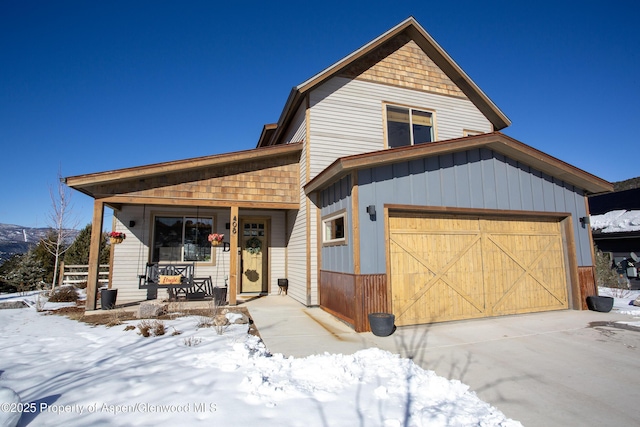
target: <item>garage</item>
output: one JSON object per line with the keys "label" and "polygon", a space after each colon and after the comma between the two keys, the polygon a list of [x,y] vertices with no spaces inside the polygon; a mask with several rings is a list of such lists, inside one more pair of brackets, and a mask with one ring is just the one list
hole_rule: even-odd
{"label": "garage", "polygon": [[392,309],[398,326],[563,309],[568,308],[567,254],[562,234],[561,218],[466,215],[452,215],[397,212],[389,212],[388,223],[389,236],[388,249]]}

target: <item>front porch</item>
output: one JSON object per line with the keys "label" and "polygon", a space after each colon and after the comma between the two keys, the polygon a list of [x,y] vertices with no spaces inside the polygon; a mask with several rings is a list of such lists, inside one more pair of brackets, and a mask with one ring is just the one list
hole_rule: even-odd
{"label": "front porch", "polygon": [[[103,228],[105,206],[115,210],[111,230],[123,233],[127,236],[121,243],[111,245],[109,288],[119,289],[118,299],[124,303],[156,298],[140,287],[139,276],[145,274],[147,263],[194,263],[193,277],[211,277],[213,287],[228,287],[228,302],[235,306],[239,294],[255,295],[278,293],[278,279],[286,278],[286,249],[290,232],[287,217],[294,217],[300,206],[299,179],[299,160],[302,144],[290,144],[285,146],[271,147],[226,154],[66,178],[67,185],[94,198],[92,236],[87,284],[87,310],[94,310],[97,293],[99,244]],[[207,237],[213,234],[224,235],[222,246],[212,246]]]}

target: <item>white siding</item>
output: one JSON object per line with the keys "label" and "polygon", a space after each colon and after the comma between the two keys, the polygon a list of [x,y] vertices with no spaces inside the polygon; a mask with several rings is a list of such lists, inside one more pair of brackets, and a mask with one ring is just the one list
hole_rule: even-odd
{"label": "white siding", "polygon": [[[139,301],[147,299],[147,291],[138,289],[138,275],[144,274],[149,252],[149,222],[142,219],[143,206],[137,206],[131,207],[127,206],[120,211],[114,211],[113,224],[114,230],[126,233],[126,238],[122,243],[114,246],[113,255],[113,268],[111,272],[112,282],[112,287],[118,290],[117,304]],[[126,227],[132,219],[137,224],[132,229]]]}
{"label": "white siding", "polygon": [[294,143],[306,140],[306,106],[304,101],[298,109],[285,135],[284,139],[285,143]]}
{"label": "white siding", "polygon": [[[306,288],[307,276],[307,264],[306,255],[307,251],[306,232],[307,234],[306,220],[307,216],[306,211],[307,199],[303,189],[304,188],[300,188],[300,207],[298,211],[293,210],[288,212],[288,216],[287,221],[289,229],[288,231],[289,239],[287,247],[287,276],[289,283],[288,295],[303,304],[307,305],[307,292]],[[300,167],[300,181],[303,186],[306,181],[306,152],[307,148],[305,143],[301,154]]]}
{"label": "white siding", "polygon": [[286,267],[286,241],[285,218],[285,211],[280,211],[278,212],[273,212],[271,216],[271,236],[269,254],[269,259],[271,271],[271,277],[269,293],[276,294],[278,290],[277,280],[283,278],[287,278]]}
{"label": "white siding", "polygon": [[310,237],[310,280],[311,284],[308,305],[319,305],[318,292],[318,260],[319,256],[318,249],[318,234],[317,225],[319,210],[314,201],[307,199],[307,202],[310,207],[310,225],[309,229]]}
{"label": "white siding", "polygon": [[[149,248],[153,230],[153,214],[164,214],[214,216],[215,232],[225,234],[225,241],[228,241],[229,231],[225,229],[225,224],[230,222],[229,218],[230,210],[197,210],[192,208],[125,206],[119,211],[114,212],[114,218],[115,230],[124,232],[127,236],[123,243],[114,246],[114,258],[112,276],[112,287],[118,289],[117,304],[145,300],[147,296],[147,291],[138,289],[138,275],[144,274],[146,265],[149,260]],[[216,265],[209,265],[195,264],[195,277],[202,277],[211,276],[215,286],[225,286],[225,276],[229,277],[229,252],[223,252],[222,246],[216,249]],[[167,297],[165,291],[159,290],[158,299]],[[136,223],[134,227],[130,228],[126,226],[132,219]]]}
{"label": "white siding", "polygon": [[307,304],[306,279],[306,216],[305,209],[302,208],[298,211],[293,210],[288,212],[288,224],[290,228],[290,235],[287,253],[287,276],[289,284],[288,295],[302,304]]}
{"label": "white siding", "polygon": [[437,140],[443,140],[462,137],[464,129],[485,132],[492,132],[492,125],[471,101],[452,97],[417,91],[409,89],[337,77],[329,80],[313,91],[310,96],[310,126],[311,164],[311,179],[318,174],[335,160],[340,157],[384,149],[384,132],[383,103],[396,103],[435,111],[435,132]]}

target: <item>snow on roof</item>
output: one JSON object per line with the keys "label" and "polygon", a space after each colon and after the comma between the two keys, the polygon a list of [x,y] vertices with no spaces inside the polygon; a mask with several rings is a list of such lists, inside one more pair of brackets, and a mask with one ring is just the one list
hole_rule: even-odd
{"label": "snow on roof", "polygon": [[615,210],[599,215],[590,215],[590,222],[592,230],[597,230],[603,233],[610,233],[625,232],[640,231],[640,211]]}

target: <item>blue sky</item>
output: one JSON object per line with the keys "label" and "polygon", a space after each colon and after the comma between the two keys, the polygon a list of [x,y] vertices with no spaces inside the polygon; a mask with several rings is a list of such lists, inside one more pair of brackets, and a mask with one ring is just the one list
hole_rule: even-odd
{"label": "blue sky", "polygon": [[[58,171],[67,176],[253,148],[265,123],[276,123],[291,88],[365,44],[411,15],[421,24],[514,123],[504,133],[603,179],[617,181],[640,176],[640,152],[635,134],[640,112],[640,27],[636,22],[640,7],[633,1],[483,1],[318,2],[112,1],[62,1],[0,0],[0,142],[3,160],[0,222],[30,226],[46,226],[50,205],[49,189],[56,186]],[[91,221],[92,199],[73,191],[74,215],[82,226]]]}

